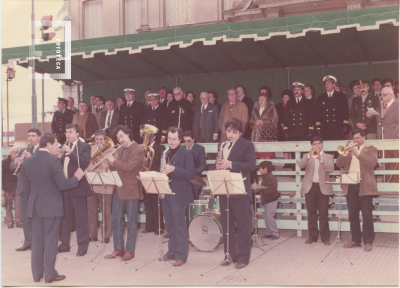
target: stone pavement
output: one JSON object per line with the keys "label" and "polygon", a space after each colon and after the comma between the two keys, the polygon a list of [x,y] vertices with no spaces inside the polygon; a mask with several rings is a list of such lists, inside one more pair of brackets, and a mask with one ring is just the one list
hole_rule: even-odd
{"label": "stone pavement", "polygon": [[[218,267],[202,276],[205,272],[218,265],[223,258],[223,249],[222,245],[215,252],[199,252],[190,247],[188,263],[180,267],[175,267],[168,262],[163,263],[153,259],[158,251],[158,237],[151,233],[145,234],[138,233],[135,258],[127,262],[123,262],[118,259],[108,260],[103,259],[104,253],[96,266],[96,259],[92,260],[101,250],[101,242],[90,243],[88,253],[83,257],[76,257],[77,245],[73,246],[70,252],[57,255],[56,268],[60,274],[68,277],[63,281],[45,284],[42,278],[38,286],[181,286],[209,286],[213,285],[228,286],[262,285],[267,286],[288,285],[327,286],[351,285],[364,286],[399,285],[399,234],[377,233],[372,252],[364,252],[362,248],[344,249],[334,243],[337,233],[332,231],[331,240],[333,245],[325,246],[320,242],[309,245],[304,244],[308,233],[303,231],[303,238],[297,238],[295,230],[281,230],[281,237],[277,240],[265,240],[264,251],[253,247],[249,266],[237,271],[233,266]],[[30,251],[16,252],[15,248],[19,247],[23,238],[22,228],[7,229],[3,224],[1,231],[2,248],[1,277],[3,286],[36,286],[32,278],[30,263]],[[345,243],[351,240],[350,232],[342,232],[342,238]],[[112,240],[107,246],[106,254],[113,250]],[[167,249],[167,241],[162,245],[165,253]],[[72,243],[77,236],[72,232]]]}

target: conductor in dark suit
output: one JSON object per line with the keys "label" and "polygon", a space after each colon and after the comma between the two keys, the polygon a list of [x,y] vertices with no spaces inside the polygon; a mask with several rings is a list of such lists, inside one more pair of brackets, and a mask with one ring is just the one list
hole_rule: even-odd
{"label": "conductor in dark suit", "polygon": [[101,114],[101,119],[100,124],[101,124],[100,128],[102,129],[107,128],[105,129],[107,137],[111,137],[112,132],[118,125],[119,116],[119,112],[113,108],[115,105],[114,100],[111,99],[106,101],[106,103],[107,111],[103,111]]}
{"label": "conductor in dark suit", "polygon": [[[216,162],[217,170],[228,170],[231,172],[241,173],[246,179],[244,183],[246,195],[230,195],[229,206],[230,211],[229,216],[229,229],[230,233],[229,240],[229,252],[233,262],[236,262],[235,267],[240,269],[248,265],[250,257],[251,239],[251,229],[252,225],[251,212],[252,194],[250,177],[250,173],[256,169],[256,161],[255,148],[253,143],[241,137],[244,130],[244,123],[237,118],[230,118],[224,124],[228,140],[221,142],[218,146],[218,153],[222,156],[222,160]],[[227,196],[220,195],[219,198],[220,200],[221,218],[223,233],[224,253],[226,253],[227,245],[227,216],[225,212],[227,208]],[[227,266],[231,263],[225,258],[221,266]]]}
{"label": "conductor in dark suit", "polygon": [[175,260],[173,263],[174,266],[181,266],[187,261],[188,253],[188,235],[187,226],[185,218],[185,209],[186,205],[193,202],[193,194],[190,179],[193,179],[195,175],[195,166],[193,156],[184,146],[180,146],[183,136],[182,129],[175,127],[170,127],[167,131],[167,137],[169,148],[163,152],[161,161],[165,160],[165,165],[161,165],[160,172],[166,174],[171,181],[172,190],[176,195],[166,195],[162,202],[162,207],[169,238],[167,253],[158,261],[169,260]]}
{"label": "conductor in dark suit", "polygon": [[132,131],[132,138],[135,142],[139,143],[140,137],[140,125],[143,121],[143,117],[145,109],[143,103],[137,102],[135,99],[135,90],[131,88],[124,89],[126,101],[126,103],[120,106],[120,114],[119,118],[118,125],[124,125]]}
{"label": "conductor in dark suit", "polygon": [[[145,229],[140,232],[143,233],[155,232],[155,235],[159,235],[159,233],[163,231],[164,227],[163,216],[162,210],[160,208],[160,227],[161,231],[159,231],[158,222],[158,195],[154,194],[148,193],[144,190],[145,191],[144,196],[144,201],[146,216],[146,222]],[[160,171],[160,167],[161,153],[165,150],[165,146],[159,143],[155,142],[156,135],[153,135],[149,145],[151,147],[154,149],[154,156],[150,172],[151,171]]]}
{"label": "conductor in dark suit", "polygon": [[219,131],[218,122],[219,111],[218,106],[209,102],[209,97],[207,92],[201,92],[200,97],[201,105],[196,105],[194,109],[193,124],[193,131],[195,135],[197,143],[210,143],[217,140]]}
{"label": "conductor in dark suit", "polygon": [[27,215],[32,218],[32,243],[31,266],[33,277],[35,282],[40,282],[40,279],[44,277],[46,283],[63,280],[65,276],[59,275],[55,268],[59,229],[63,212],[62,190],[72,189],[78,186],[78,182],[85,175],[81,169],[74,171],[74,176],[67,180],[63,172],[62,166],[59,160],[54,156],[57,152],[57,139],[50,133],[46,133],[41,137],[39,145],[41,149],[31,157],[25,160],[21,172],[21,176],[24,190],[30,194],[28,205]]}
{"label": "conductor in dark suit", "polygon": [[[195,139],[194,133],[192,131],[188,130],[184,132],[183,137],[184,144],[187,150],[191,151],[193,155],[195,163],[195,171],[197,176],[201,178],[202,177],[202,173],[206,168],[206,157],[205,148],[202,146],[198,144],[194,143]],[[202,187],[202,186],[192,183],[192,186],[195,200],[199,200],[199,197],[201,193]]]}
{"label": "conductor in dark suit", "polygon": [[[21,209],[22,223],[23,227],[24,241],[22,246],[16,249],[17,252],[25,251],[31,249],[32,235],[32,229],[31,219],[27,215],[27,211],[29,196],[29,191],[25,191],[23,188],[21,177],[18,177],[17,188],[17,193],[19,197]],[[10,164],[10,170],[14,172],[16,168],[22,160],[22,156],[25,159],[29,158],[37,152],[39,147],[39,143],[41,136],[41,131],[35,128],[28,129],[28,141],[30,144],[27,149],[21,149],[17,157],[14,162]]]}
{"label": "conductor in dark suit", "polygon": [[[88,234],[87,207],[86,198],[92,194],[90,187],[85,177],[83,180],[79,182],[79,186],[73,189],[63,189],[64,215],[62,222],[60,237],[61,243],[58,248],[58,252],[70,252],[70,241],[72,222],[72,215],[74,210],[76,226],[76,232],[78,248],[77,256],[84,256],[87,252],[89,239]],[[65,175],[68,179],[73,177],[75,171],[79,168],[85,171],[90,162],[91,152],[91,146],[79,140],[80,127],[75,124],[69,124],[66,128],[66,135],[68,142],[72,144],[71,148],[65,144],[62,148],[64,154],[61,158],[61,162],[63,163],[63,170]]]}

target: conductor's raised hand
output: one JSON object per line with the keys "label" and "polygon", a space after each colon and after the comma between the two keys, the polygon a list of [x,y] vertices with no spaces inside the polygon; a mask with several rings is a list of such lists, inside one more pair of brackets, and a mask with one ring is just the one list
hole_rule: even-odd
{"label": "conductor's raised hand", "polygon": [[79,181],[83,178],[84,174],[83,170],[80,168],[79,168],[75,171],[74,176],[74,177],[78,178],[78,182]]}

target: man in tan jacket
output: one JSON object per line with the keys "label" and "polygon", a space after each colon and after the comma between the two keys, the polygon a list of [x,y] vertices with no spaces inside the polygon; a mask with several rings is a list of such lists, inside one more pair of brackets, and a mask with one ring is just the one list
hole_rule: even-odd
{"label": "man in tan jacket", "polygon": [[[113,134],[123,148],[119,149],[116,153],[116,158],[110,153],[104,156],[110,162],[112,167],[117,171],[123,185],[121,187],[117,187],[113,197],[112,210],[112,225],[114,248],[112,254],[105,256],[105,259],[114,259],[121,255],[123,261],[131,260],[134,256],[135,245],[137,234],[137,223],[138,217],[139,201],[142,195],[142,186],[138,178],[139,172],[143,170],[144,154],[143,148],[129,137],[132,133],[130,129],[123,125],[119,125],[114,129]],[[125,212],[127,216],[127,239],[125,248],[124,242],[122,222],[124,217]],[[107,161],[104,161],[104,167],[108,168]]]}
{"label": "man in tan jacket", "polygon": [[80,137],[84,139],[85,140],[93,135],[95,131],[97,131],[99,128],[94,114],[88,111],[88,106],[86,102],[82,101],[79,105],[79,112],[75,113],[73,117],[72,124],[76,124],[79,126],[80,130]]}
{"label": "man in tan jacket", "polygon": [[243,121],[244,125],[244,130],[242,135],[245,135],[245,130],[247,126],[247,123],[249,119],[248,110],[247,106],[241,101],[237,97],[237,89],[229,89],[227,92],[228,101],[227,101],[222,105],[218,121],[218,125],[221,132],[221,141],[227,140],[226,132],[225,130],[224,123],[229,119],[233,117],[237,118]]}
{"label": "man in tan jacket", "polygon": [[[327,154],[323,152],[323,141],[321,135],[316,135],[311,138],[312,148],[308,154],[304,154],[302,159],[297,163],[301,169],[305,168],[305,175],[303,179],[300,192],[305,195],[305,199],[307,208],[309,237],[305,242],[305,244],[310,244],[318,241],[318,234],[320,234],[323,244],[329,246],[330,244],[330,234],[328,218],[329,201],[334,192],[331,184],[325,184],[325,170],[334,170],[334,162],[333,155]],[[312,157],[314,149],[318,150],[319,153],[317,158]],[[319,219],[319,233],[318,230],[318,217]]]}
{"label": "man in tan jacket", "polygon": [[[372,243],[374,239],[374,231],[372,211],[374,208],[372,201],[378,194],[376,181],[374,173],[374,168],[377,164],[378,150],[374,147],[365,142],[366,130],[356,129],[352,131],[353,138],[353,142],[358,144],[356,147],[349,148],[345,154],[339,156],[336,162],[337,166],[345,171],[357,172],[361,181],[357,184],[353,184],[343,185],[342,189],[347,201],[348,211],[352,241],[342,246],[345,248],[361,247],[361,235],[364,243],[364,251],[369,252],[372,250]],[[359,216],[360,209],[362,213],[363,224],[362,234],[361,232]],[[351,143],[348,141],[346,145],[347,146]]]}

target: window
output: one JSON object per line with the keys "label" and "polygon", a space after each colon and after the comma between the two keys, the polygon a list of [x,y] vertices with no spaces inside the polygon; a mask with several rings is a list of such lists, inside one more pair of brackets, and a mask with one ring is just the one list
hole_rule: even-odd
{"label": "window", "polygon": [[188,24],[194,23],[193,18],[193,10],[194,0],[166,0],[166,22],[167,26],[172,26]]}
{"label": "window", "polygon": [[101,37],[103,36],[103,18],[102,1],[89,1],[91,2],[87,2],[84,4],[85,28],[85,39]]}
{"label": "window", "polygon": [[125,0],[125,34],[133,34],[138,32],[136,30],[140,28],[140,0]]}

